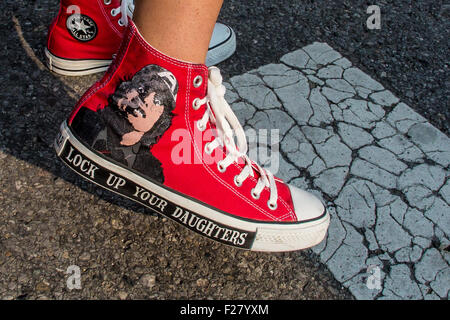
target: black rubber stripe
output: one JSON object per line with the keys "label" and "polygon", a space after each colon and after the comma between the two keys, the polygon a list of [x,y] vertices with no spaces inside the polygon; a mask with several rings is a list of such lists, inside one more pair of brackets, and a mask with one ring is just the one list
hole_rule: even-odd
{"label": "black rubber stripe", "polygon": [[112,59],[73,59],[61,57],[54,54],[47,48],[47,51],[52,55],[57,58],[64,60],[75,61],[92,61],[90,60],[96,61],[101,60],[108,61],[112,61],[113,59],[113,57],[110,58]]}
{"label": "black rubber stripe", "polygon": [[163,215],[193,231],[212,240],[228,245],[244,249],[251,249],[256,237],[256,232],[244,230],[221,223],[195,212],[190,211],[179,205],[119,174],[107,169],[88,157],[71,144],[69,140],[66,140],[59,156],[65,164],[84,178],[108,190],[126,197],[145,206],[159,214]]}
{"label": "black rubber stripe", "polygon": [[109,65],[107,65],[95,67],[84,69],[66,69],[58,67],[53,64],[52,63],[52,68],[64,71],[73,72],[83,72],[87,71],[100,69],[102,68],[109,67]]}
{"label": "black rubber stripe", "polygon": [[230,40],[230,39],[233,35],[234,31],[228,26],[226,27],[230,30],[230,34],[228,38],[227,39],[212,47],[208,48],[208,51],[212,50],[220,46]]}

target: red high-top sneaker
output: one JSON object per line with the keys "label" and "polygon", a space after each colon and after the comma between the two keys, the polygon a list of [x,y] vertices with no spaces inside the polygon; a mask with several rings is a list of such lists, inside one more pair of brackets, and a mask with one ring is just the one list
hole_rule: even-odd
{"label": "red high-top sneaker", "polygon": [[[236,117],[224,98],[225,89],[218,69],[214,67],[208,69],[205,65],[191,64],[173,59],[156,50],[143,39],[131,21],[121,47],[113,63],[102,79],[91,87],[78,102],[68,120],[62,124],[60,134],[54,143],[57,154],[68,166],[83,177],[105,188],[138,202],[204,236],[231,246],[258,251],[286,251],[302,249],[318,244],[324,237],[329,223],[329,215],[320,201],[311,194],[284,183],[252,161],[245,155],[247,147],[245,135]],[[233,137],[234,133],[237,138],[237,145]]]}
{"label": "red high-top sneaker", "polygon": [[[134,5],[132,0],[61,0],[59,13],[50,26],[45,53],[48,68],[55,73],[70,76],[80,76],[105,71],[109,66],[119,47],[129,19],[133,15]],[[207,65],[215,65],[230,57],[236,51],[236,37],[234,31],[229,27],[218,22],[214,29],[207,56]]]}

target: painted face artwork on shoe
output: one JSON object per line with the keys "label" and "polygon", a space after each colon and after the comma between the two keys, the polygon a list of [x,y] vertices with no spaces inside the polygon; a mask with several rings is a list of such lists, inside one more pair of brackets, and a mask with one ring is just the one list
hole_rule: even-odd
{"label": "painted face artwork on shoe", "polygon": [[109,97],[107,106],[97,112],[86,109],[85,123],[91,123],[90,129],[86,128],[87,132],[92,132],[92,128],[96,128],[90,142],[91,146],[101,153],[159,182],[164,183],[164,176],[161,162],[150,153],[152,147],[171,125],[175,106],[178,87],[177,81],[173,74],[158,65],[148,65],[140,70],[130,79],[126,79],[120,83],[113,94]]}

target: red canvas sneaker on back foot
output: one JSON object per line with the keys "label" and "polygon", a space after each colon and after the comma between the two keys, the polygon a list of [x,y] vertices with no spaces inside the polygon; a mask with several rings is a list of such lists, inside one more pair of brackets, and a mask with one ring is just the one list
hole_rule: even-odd
{"label": "red canvas sneaker on back foot", "polygon": [[252,161],[245,155],[247,147],[244,131],[224,98],[225,90],[218,68],[182,62],[169,57],[153,48],[142,38],[134,24],[130,22],[121,47],[113,63],[102,79],[92,86],[78,102],[67,121],[62,124],[60,134],[55,142],[55,149],[62,161],[83,177],[107,189],[136,201],[206,237],[231,246],[258,251],[287,251],[303,249],[316,245],[325,237],[329,222],[329,215],[320,201],[311,194],[286,184]]}
{"label": "red canvas sneaker on back foot", "polygon": [[[80,76],[105,71],[109,66],[121,43],[129,18],[133,15],[134,5],[132,0],[61,0],[59,13],[50,26],[45,53],[47,64],[50,70],[56,73],[68,76]],[[220,23],[216,23],[210,43],[207,58],[207,65],[215,65],[230,57],[236,51],[236,37],[234,31],[229,27]]]}

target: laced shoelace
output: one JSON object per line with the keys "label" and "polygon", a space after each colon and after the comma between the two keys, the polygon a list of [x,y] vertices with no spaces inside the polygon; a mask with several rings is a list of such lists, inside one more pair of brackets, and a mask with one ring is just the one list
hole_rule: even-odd
{"label": "laced shoelace", "polygon": [[[134,10],[134,1],[132,0],[122,0],[121,3],[120,7],[115,8],[111,10],[111,15],[114,17],[121,13],[121,17],[118,22],[120,26],[127,26],[128,24],[128,17],[132,18]],[[109,5],[111,2],[111,0],[104,0],[105,5]]]}
{"label": "laced shoelace", "polygon": [[[245,165],[240,173],[236,176],[234,181],[237,186],[241,186],[244,181],[249,177],[254,177],[254,171],[258,172],[260,176],[255,187],[251,191],[253,199],[259,199],[261,193],[266,186],[270,191],[270,197],[267,204],[270,209],[275,210],[277,206],[278,192],[273,174],[256,163],[251,161],[247,155],[247,142],[245,133],[239,121],[224,97],[226,91],[220,71],[217,67],[210,67],[209,71],[208,88],[206,97],[202,99],[196,98],[193,103],[193,107],[196,111],[201,105],[206,105],[206,111],[202,118],[197,122],[197,126],[200,131],[205,131],[208,121],[215,125],[215,139],[205,145],[205,152],[211,154],[215,148],[221,147],[226,149],[226,157],[217,163],[219,172],[225,172],[227,167],[238,161],[239,159],[243,159]],[[237,146],[232,134],[236,134]]]}

